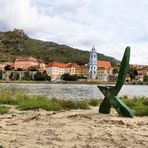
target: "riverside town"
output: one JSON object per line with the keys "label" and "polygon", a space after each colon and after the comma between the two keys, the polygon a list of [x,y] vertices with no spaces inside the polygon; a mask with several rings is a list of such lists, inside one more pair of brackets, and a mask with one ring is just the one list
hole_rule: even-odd
{"label": "riverside town", "polygon": [[[98,61],[97,52],[94,46],[90,51],[90,55],[89,62],[84,65],[79,65],[75,63],[62,63],[54,61],[47,64],[46,65],[43,61],[36,59],[38,58],[26,56],[17,58],[14,62],[1,62],[0,65],[0,80],[6,81],[21,80],[46,80],[58,82],[65,80],[72,81],[77,81],[75,80],[83,81],[110,82],[114,82],[117,80],[119,68],[120,66],[120,62],[113,66],[111,64],[109,61],[105,61],[99,60]],[[127,76],[126,77],[126,82],[139,83],[143,83],[148,82],[148,66],[144,65],[130,65]]]}

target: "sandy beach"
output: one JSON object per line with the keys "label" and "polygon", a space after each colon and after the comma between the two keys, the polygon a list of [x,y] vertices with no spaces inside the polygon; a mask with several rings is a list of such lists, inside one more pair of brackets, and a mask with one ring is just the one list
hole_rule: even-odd
{"label": "sandy beach", "polygon": [[13,107],[8,114],[0,115],[0,144],[5,148],[107,148],[148,148],[148,117],[134,117],[133,119],[129,118],[119,117],[113,109],[112,113],[109,115],[98,114],[98,107],[94,107],[89,110],[76,110],[57,112],[41,110],[33,111],[19,111]]}

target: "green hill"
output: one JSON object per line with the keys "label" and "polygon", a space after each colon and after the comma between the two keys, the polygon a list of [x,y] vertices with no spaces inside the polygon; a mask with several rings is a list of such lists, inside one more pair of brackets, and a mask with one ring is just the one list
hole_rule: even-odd
{"label": "green hill", "polygon": [[[89,52],[73,48],[66,45],[62,45],[52,42],[47,42],[34,39],[33,39],[29,37],[24,33],[22,33],[17,30],[13,31],[5,32],[0,32],[0,62],[11,61],[15,61],[15,59],[19,56],[32,56],[44,61],[46,63],[53,61],[62,62],[66,63],[67,62],[75,62],[79,64],[84,64],[88,62],[89,56]],[[98,53],[98,56],[99,60],[105,60],[110,61],[113,65],[117,62],[119,61],[115,59],[116,58],[106,56],[102,54]]]}

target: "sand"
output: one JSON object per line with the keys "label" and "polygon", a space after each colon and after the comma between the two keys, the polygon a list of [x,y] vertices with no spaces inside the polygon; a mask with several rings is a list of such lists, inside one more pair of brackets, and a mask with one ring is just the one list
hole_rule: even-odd
{"label": "sand", "polygon": [[89,110],[76,110],[56,112],[51,111],[51,112],[43,110],[31,111],[19,111],[13,107],[9,114],[0,115],[0,144],[5,148],[148,148],[148,117],[134,117],[133,119],[129,118],[119,117],[114,110],[108,115],[98,114],[98,107],[94,107]]}

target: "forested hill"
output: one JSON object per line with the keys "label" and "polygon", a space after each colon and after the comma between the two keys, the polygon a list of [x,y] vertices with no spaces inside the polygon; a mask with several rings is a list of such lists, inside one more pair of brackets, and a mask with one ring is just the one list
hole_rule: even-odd
{"label": "forested hill", "polygon": [[[66,63],[67,62],[75,62],[79,64],[84,64],[88,62],[89,56],[89,52],[73,48],[65,45],[61,45],[53,42],[47,42],[34,39],[33,39],[29,37],[24,33],[20,32],[19,30],[15,30],[15,31],[4,32],[0,32],[0,62],[10,61],[14,61],[18,56],[32,56],[44,61],[46,63],[53,61],[62,62]],[[109,61],[113,64],[115,64],[117,62],[118,62],[115,58],[106,56],[102,54],[98,53],[98,56],[99,60],[105,60]]]}

